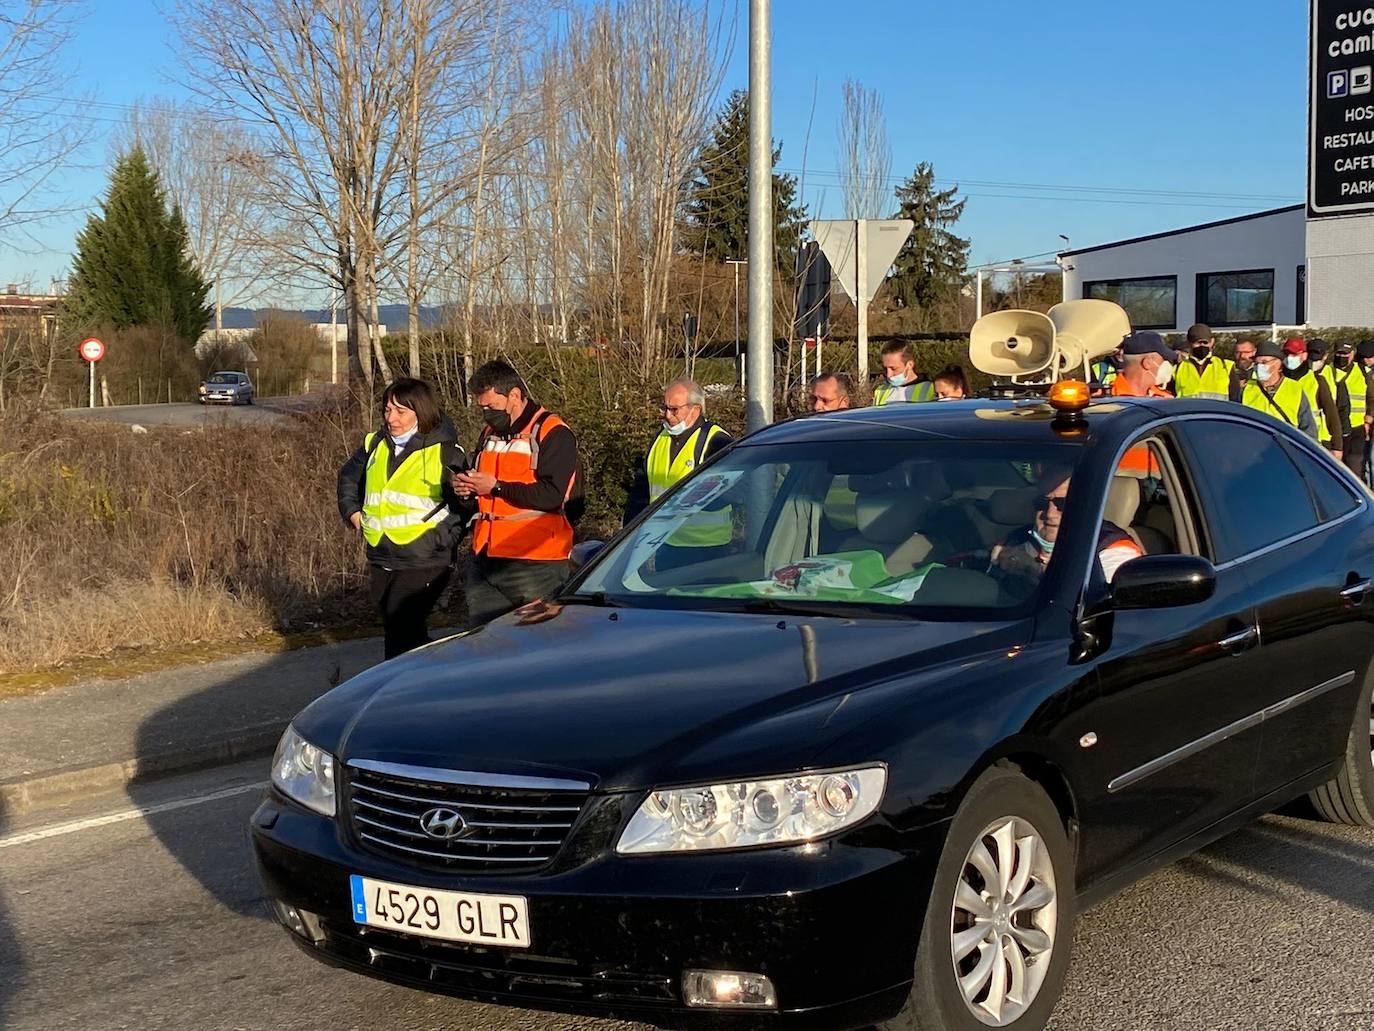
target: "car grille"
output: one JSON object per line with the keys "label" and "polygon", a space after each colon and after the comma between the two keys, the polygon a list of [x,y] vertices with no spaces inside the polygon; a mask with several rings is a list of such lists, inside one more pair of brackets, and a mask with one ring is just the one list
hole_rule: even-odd
{"label": "car grille", "polygon": [[527,1001],[544,1000],[563,1003],[628,1004],[639,1006],[672,1006],[678,999],[673,980],[662,974],[611,967],[588,967],[569,959],[460,946],[380,930],[325,922],[326,951],[355,964],[435,990],[459,995]]}
{"label": "car grille", "polygon": [[[527,872],[548,864],[558,852],[588,797],[588,788],[566,781],[541,782],[532,778],[498,778],[370,763],[367,770],[350,764],[347,777],[349,813],[353,831],[364,847],[407,863],[450,872],[469,873]],[[461,828],[454,837],[436,836],[423,830],[422,820],[437,809],[459,814]]]}

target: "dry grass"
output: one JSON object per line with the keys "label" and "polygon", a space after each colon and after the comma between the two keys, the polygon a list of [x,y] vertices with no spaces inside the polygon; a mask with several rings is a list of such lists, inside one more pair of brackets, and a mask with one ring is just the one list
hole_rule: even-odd
{"label": "dry grass", "polygon": [[321,418],[278,429],[228,427],[191,430],[159,428],[142,435],[116,424],[77,424],[44,414],[9,412],[0,421],[0,672],[39,670],[125,648],[142,649],[231,640],[266,630],[285,631],[354,622],[369,615],[361,588],[365,573],[360,542],[337,518],[334,501],[335,471],[360,438],[361,428]]}

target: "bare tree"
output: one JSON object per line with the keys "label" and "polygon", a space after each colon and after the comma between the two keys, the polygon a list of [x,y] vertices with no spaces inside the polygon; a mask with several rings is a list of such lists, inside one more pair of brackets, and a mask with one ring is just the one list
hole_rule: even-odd
{"label": "bare tree", "polygon": [[568,34],[567,63],[578,154],[580,204],[586,233],[582,275],[590,280],[603,273],[609,286],[607,300],[617,342],[625,342],[627,330],[634,331],[642,375],[650,376],[666,354],[664,329],[682,192],[710,123],[713,102],[723,74],[730,36],[720,13],[709,4],[683,0],[644,0],[636,4],[600,7],[574,17]]}
{"label": "bare tree", "polygon": [[259,125],[260,150],[243,163],[257,174],[260,188],[268,193],[279,223],[259,243],[280,251],[296,275],[332,281],[342,291],[346,313],[350,381],[372,378],[371,354],[360,330],[368,300],[368,286],[393,209],[388,205],[402,166],[402,135],[397,127],[407,98],[405,73],[409,51],[407,5],[398,0],[181,0],[175,10],[191,81],[213,105],[236,113]]}
{"label": "bare tree", "polygon": [[240,121],[215,116],[211,111],[157,98],[137,104],[115,141],[121,152],[136,144],[143,148],[173,203],[179,207],[187,223],[190,248],[200,267],[214,285],[215,330],[223,329],[223,308],[249,300],[260,285],[249,262],[255,253],[254,242],[262,239],[269,220],[269,211],[260,201],[257,178],[242,157],[253,154],[257,142]]}
{"label": "bare tree", "polygon": [[11,0],[0,7],[0,231],[12,242],[17,227],[30,224],[56,213],[57,207],[46,194],[51,178],[86,140],[86,133],[63,112],[64,101],[53,96],[53,82],[60,78],[60,57],[79,7],[77,0]]}
{"label": "bare tree", "polygon": [[838,160],[846,217],[852,219],[881,219],[892,205],[891,172],[892,153],[888,139],[881,97],[876,90],[865,87],[857,80],[847,78],[843,85],[843,111],[838,127]]}

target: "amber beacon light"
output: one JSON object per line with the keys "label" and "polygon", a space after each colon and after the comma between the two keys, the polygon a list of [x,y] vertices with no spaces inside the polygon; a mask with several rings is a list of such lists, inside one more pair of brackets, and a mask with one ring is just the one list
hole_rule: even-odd
{"label": "amber beacon light", "polygon": [[1090,387],[1087,383],[1075,380],[1061,380],[1053,385],[1049,394],[1049,404],[1059,413],[1079,413],[1091,403]]}

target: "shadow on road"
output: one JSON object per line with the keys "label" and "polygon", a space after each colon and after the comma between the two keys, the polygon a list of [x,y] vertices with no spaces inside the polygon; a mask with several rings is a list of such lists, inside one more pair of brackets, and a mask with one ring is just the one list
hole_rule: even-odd
{"label": "shadow on road", "polygon": [[[270,779],[270,750],[284,725],[312,700],[383,657],[381,641],[367,640],[332,646],[328,653],[313,649],[274,655],[238,675],[230,676],[208,688],[162,708],[144,720],[138,731],[137,751],[141,757],[167,752],[169,743],[206,736],[200,728],[217,727],[222,738],[240,730],[253,735],[265,750],[253,763],[259,780]],[[221,833],[222,828],[206,827],[204,833],[195,834],[187,809],[150,813],[145,821],[171,856],[226,908],[245,917],[263,917],[267,915],[253,861],[246,820],[231,836]],[[133,782],[127,790],[135,805],[146,806],[160,800],[156,781]]]}
{"label": "shadow on road", "polygon": [[[13,1002],[24,982],[25,976],[25,963],[18,935],[11,922],[4,897],[0,894],[0,1028],[8,1026],[7,1016]],[[0,799],[0,836],[4,835],[9,822],[5,810],[4,802]]]}
{"label": "shadow on road", "polygon": [[[1370,832],[1283,817],[1270,817],[1217,842],[1192,861],[1192,871],[1209,878],[1232,877],[1239,871],[1274,879],[1374,915],[1374,895],[1368,888],[1374,880],[1374,852],[1370,848]],[[1246,879],[1247,889],[1267,892],[1271,889]],[[1347,840],[1350,834],[1362,835],[1362,841]],[[1218,863],[1231,867],[1229,871],[1216,867]]]}

